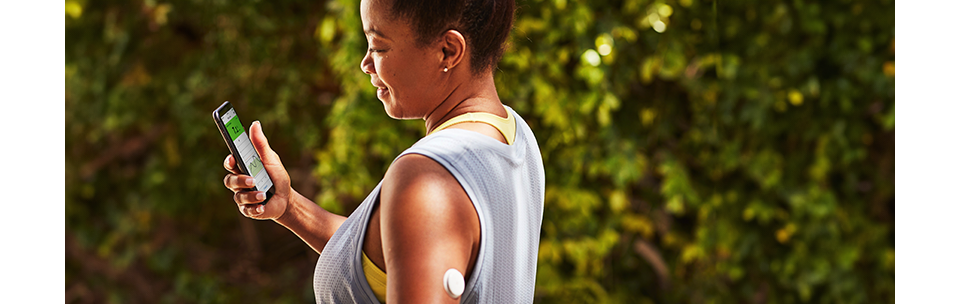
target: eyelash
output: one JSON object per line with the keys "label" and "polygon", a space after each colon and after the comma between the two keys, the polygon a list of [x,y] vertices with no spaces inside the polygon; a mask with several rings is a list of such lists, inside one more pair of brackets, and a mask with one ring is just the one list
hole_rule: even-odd
{"label": "eyelash", "polygon": [[370,48],[369,50],[368,48],[368,52],[375,53],[381,53],[386,51],[386,49],[374,49]]}

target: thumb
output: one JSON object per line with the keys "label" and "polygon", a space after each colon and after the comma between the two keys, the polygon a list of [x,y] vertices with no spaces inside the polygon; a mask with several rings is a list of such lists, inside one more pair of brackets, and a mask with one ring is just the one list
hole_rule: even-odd
{"label": "thumb", "polygon": [[250,139],[255,149],[259,155],[265,167],[270,167],[275,165],[283,167],[279,157],[269,145],[268,141],[262,130],[261,122],[255,121],[251,124],[250,131]]}

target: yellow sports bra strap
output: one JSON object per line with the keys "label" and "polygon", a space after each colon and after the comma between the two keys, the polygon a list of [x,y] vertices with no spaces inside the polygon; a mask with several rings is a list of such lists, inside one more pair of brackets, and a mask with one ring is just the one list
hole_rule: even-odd
{"label": "yellow sports bra strap", "polygon": [[382,303],[386,303],[387,275],[371,261],[365,253],[361,251],[362,255],[362,267],[364,271],[364,275],[371,289],[377,298]]}
{"label": "yellow sports bra strap", "polygon": [[503,118],[493,114],[482,112],[474,112],[462,114],[450,119],[442,124],[429,134],[432,134],[456,124],[466,122],[477,122],[489,124],[497,129],[503,135],[506,140],[508,145],[512,145],[515,139],[516,133],[516,119],[508,109],[507,112],[507,118]]}

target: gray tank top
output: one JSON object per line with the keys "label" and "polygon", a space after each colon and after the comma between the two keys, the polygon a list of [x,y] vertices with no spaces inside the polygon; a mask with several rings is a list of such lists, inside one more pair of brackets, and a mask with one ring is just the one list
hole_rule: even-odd
{"label": "gray tank top", "polygon": [[[544,172],[541,155],[533,133],[519,115],[508,107],[517,120],[517,133],[514,145],[507,145],[479,133],[457,129],[446,129],[423,138],[399,156],[414,153],[429,157],[445,167],[463,187],[478,213],[481,231],[481,239],[477,260],[460,299],[460,303],[532,303],[534,295],[538,248],[544,199]],[[362,268],[361,251],[370,216],[379,199],[382,182],[376,187],[334,234],[324,248],[317,262],[314,278],[314,289],[317,303],[379,303],[367,282]]]}

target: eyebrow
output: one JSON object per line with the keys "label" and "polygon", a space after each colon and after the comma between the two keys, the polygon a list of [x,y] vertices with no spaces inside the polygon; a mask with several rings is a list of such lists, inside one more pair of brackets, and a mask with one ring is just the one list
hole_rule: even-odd
{"label": "eyebrow", "polygon": [[365,29],[364,32],[367,35],[375,35],[385,39],[388,39],[386,35],[385,35],[381,32],[375,29],[369,28],[371,29]]}

